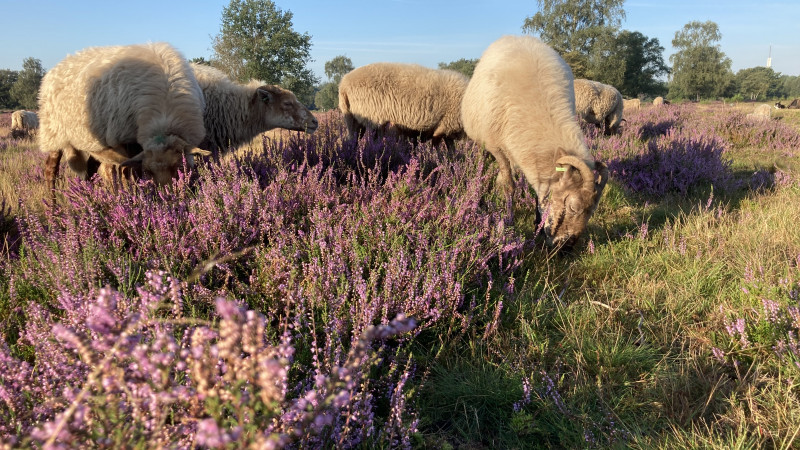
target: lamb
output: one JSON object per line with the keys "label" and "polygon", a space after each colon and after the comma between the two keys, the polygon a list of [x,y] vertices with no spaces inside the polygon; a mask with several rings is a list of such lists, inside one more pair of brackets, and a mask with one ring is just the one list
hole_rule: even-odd
{"label": "lamb", "polygon": [[34,137],[39,126],[39,120],[36,112],[23,110],[17,110],[12,113],[11,118],[11,136],[14,138]]}
{"label": "lamb", "polygon": [[576,113],[586,122],[594,124],[599,128],[605,126],[604,135],[619,134],[621,124],[623,120],[623,100],[619,91],[612,86],[591,80],[581,79],[574,79]]}
{"label": "lamb", "polygon": [[[465,131],[469,138],[484,146],[496,159],[500,167],[496,184],[504,190],[509,199],[513,193],[512,164],[521,171],[540,199],[550,198],[550,207],[544,227],[548,245],[571,246],[585,229],[589,219],[597,207],[609,175],[605,164],[595,161],[588,149],[576,117],[573,76],[569,67],[553,49],[532,36],[504,36],[490,45],[483,54],[464,94],[461,111]],[[599,171],[599,177],[595,177],[593,170]]]}
{"label": "lamb", "polygon": [[234,83],[223,72],[208,65],[190,64],[203,92],[206,104],[204,119],[206,135],[199,148],[219,152],[223,152],[249,142],[256,136],[266,131],[277,128],[313,133],[318,128],[318,121],[310,111],[300,103],[292,92],[273,85],[267,85],[254,80],[245,85]]}
{"label": "lamb", "polygon": [[389,63],[374,63],[354,69],[343,77],[339,86],[339,107],[344,116],[349,138],[357,137],[367,127],[382,129],[390,128],[404,134],[433,142],[436,147],[444,140],[448,148],[453,149],[455,140],[465,137],[460,117],[460,105],[468,80],[463,74],[449,70],[436,70],[413,64]]}
{"label": "lamb", "polygon": [[[90,156],[101,163],[136,168],[152,176],[156,184],[167,184],[175,176],[184,158],[189,166],[193,165],[193,154],[209,154],[197,148],[204,136],[203,113],[205,105],[202,91],[188,63],[176,49],[165,43],[149,43],[140,45],[91,47],[68,56],[47,73],[42,81],[39,98],[40,129],[38,139],[40,150],[47,154],[46,175],[50,188],[54,189],[60,161],[63,154],[74,171],[87,179]],[[142,152],[132,158],[130,148],[142,148]]]}

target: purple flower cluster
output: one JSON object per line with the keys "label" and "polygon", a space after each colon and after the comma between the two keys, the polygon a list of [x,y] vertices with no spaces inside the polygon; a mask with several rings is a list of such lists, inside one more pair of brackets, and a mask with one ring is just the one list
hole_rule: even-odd
{"label": "purple flower cluster", "polygon": [[[339,366],[318,367],[312,383],[290,379],[295,351],[294,340],[303,332],[284,322],[277,330],[267,323],[264,315],[222,299],[216,299],[214,323],[181,315],[182,286],[162,273],[147,272],[148,285],[140,288],[136,298],[127,298],[110,288],[103,288],[95,299],[64,298],[83,307],[64,311],[68,315],[59,321],[44,311],[32,315],[25,341],[36,345],[36,366],[16,358],[5,344],[0,351],[0,440],[9,444],[77,447],[96,444],[112,446],[140,444],[183,447],[195,445],[216,448],[232,443],[278,449],[288,445],[317,446],[336,438],[340,443],[355,444],[363,439],[364,416],[352,412],[372,396],[365,374],[378,362],[371,343],[407,333],[416,328],[416,322],[401,315],[385,325],[371,326],[358,338]],[[408,368],[398,370],[398,384],[392,392],[392,421],[381,432],[394,432],[394,439],[407,440],[403,386],[410,373]],[[267,337],[277,332],[277,344],[267,343]]]}

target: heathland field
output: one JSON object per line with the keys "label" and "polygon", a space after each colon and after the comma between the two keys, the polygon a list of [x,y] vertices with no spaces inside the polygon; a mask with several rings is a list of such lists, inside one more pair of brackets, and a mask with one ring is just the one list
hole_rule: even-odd
{"label": "heathland field", "polygon": [[[584,127],[594,156],[608,164],[612,176],[584,238],[570,253],[548,250],[536,226],[536,198],[520,179],[514,200],[514,222],[505,219],[506,202],[492,187],[497,168],[491,156],[466,140],[454,151],[368,135],[358,141],[344,141],[341,116],[329,112],[315,135],[281,132],[216,161],[206,161],[164,189],[145,182],[121,191],[66,176],[53,203],[44,183],[43,156],[32,141],[0,139],[0,447],[171,447],[422,448],[800,448],[800,110],[773,110],[772,120],[747,119],[754,104],[684,104],[628,111],[622,135],[606,137]],[[0,137],[8,134],[8,113],[0,118]]]}

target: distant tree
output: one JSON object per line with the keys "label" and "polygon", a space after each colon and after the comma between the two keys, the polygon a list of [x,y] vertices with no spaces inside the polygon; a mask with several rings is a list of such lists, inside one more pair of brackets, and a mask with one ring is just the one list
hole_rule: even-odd
{"label": "distant tree", "polygon": [[11,98],[10,92],[11,88],[18,78],[18,73],[19,72],[7,69],[2,69],[0,72],[0,108],[7,109],[16,109],[20,106],[16,101]]}
{"label": "distant tree", "polygon": [[779,96],[787,98],[795,98],[800,97],[800,76],[796,76],[782,75],[779,81]]}
{"label": "distant tree", "polygon": [[658,79],[668,74],[669,69],[663,58],[664,49],[656,38],[649,38],[641,33],[624,30],[618,33],[599,38],[596,42],[590,60],[590,78],[594,80],[615,86],[625,97],[636,97],[641,94],[653,96],[666,94],[665,82]]}
{"label": "distant tree", "polygon": [[316,93],[314,102],[316,107],[323,110],[330,110],[338,107],[338,84],[333,82],[326,82],[321,85],[320,89]]}
{"label": "distant tree", "polygon": [[327,77],[338,86],[343,76],[354,69],[351,59],[343,55],[335,57],[329,61],[326,62],[324,66],[324,70]]}
{"label": "distant tree", "polygon": [[744,97],[753,100],[765,99],[779,95],[779,87],[780,75],[774,72],[773,68],[761,67],[756,67],[739,70],[736,74],[734,81],[735,81],[738,93]]}
{"label": "distant tree", "polygon": [[23,62],[23,70],[18,73],[17,79],[13,84],[9,92],[11,99],[15,101],[22,107],[26,109],[37,109],[38,105],[38,94],[41,81],[45,73],[40,60],[32,57],[28,57]]}
{"label": "distant tree", "polygon": [[684,25],[683,29],[676,32],[672,44],[678,51],[669,57],[672,64],[672,80],[670,84],[670,96],[686,98],[715,98],[724,94],[732,82],[731,61],[725,54],[718,43],[722,38],[717,24],[712,21],[701,22],[693,21]]}
{"label": "distant tree", "polygon": [[438,63],[438,68],[452,70],[463,74],[468,77],[472,77],[475,68],[479,60],[480,59],[468,59],[462,58],[458,60],[448,63],[442,62]]}
{"label": "distant tree", "polygon": [[213,64],[226,72],[235,80],[242,81],[257,79],[272,84],[276,84],[293,91],[302,102],[310,104],[314,97],[314,86],[318,81],[307,66],[310,61],[311,36],[306,33],[300,34],[292,29],[292,15],[290,11],[282,12],[271,0],[231,0],[229,5],[223,9],[220,34],[215,37],[212,45],[214,53],[212,57]]}
{"label": "distant tree", "polygon": [[523,31],[537,35],[540,39],[558,51],[570,66],[577,78],[588,78],[590,55],[597,40],[616,31],[625,17],[624,0],[537,0],[539,12],[525,19],[522,27]]}
{"label": "distant tree", "polygon": [[205,57],[195,57],[190,60],[190,62],[197,64],[206,65],[211,65],[211,61],[205,59]]}

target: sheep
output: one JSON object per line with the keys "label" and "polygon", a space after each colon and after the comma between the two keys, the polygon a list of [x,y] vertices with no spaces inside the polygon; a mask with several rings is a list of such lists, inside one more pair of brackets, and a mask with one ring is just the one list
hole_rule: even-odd
{"label": "sheep", "polygon": [[208,65],[190,64],[203,92],[206,104],[204,119],[206,135],[200,147],[206,150],[223,152],[249,142],[256,136],[271,129],[278,128],[313,133],[318,128],[318,121],[310,111],[300,103],[292,92],[273,85],[266,85],[258,81],[252,80],[246,85],[234,83],[223,72]]}
{"label": "sheep", "polygon": [[[605,164],[595,161],[589,151],[576,117],[573,76],[569,67],[553,49],[532,36],[504,36],[490,45],[483,53],[465,92],[461,107],[462,119],[467,136],[481,145],[494,156],[500,167],[496,185],[504,190],[510,203],[514,188],[512,181],[512,165],[521,171],[540,199],[550,198],[550,208],[546,218],[544,229],[548,245],[571,246],[585,229],[589,219],[597,207],[609,175]],[[599,176],[597,180],[592,170],[598,170]]]}
{"label": "sheep", "polygon": [[623,100],[619,91],[612,86],[591,80],[581,79],[574,79],[575,97],[575,106],[577,114],[586,122],[594,124],[599,128],[605,126],[604,135],[619,134],[621,124],[623,120]]}
{"label": "sheep", "polygon": [[760,104],[755,108],[753,112],[746,115],[748,118],[758,120],[766,120],[770,119],[771,115],[771,107],[767,104]]}
{"label": "sheep", "polygon": [[635,99],[623,99],[623,111],[628,110],[640,110],[641,106],[641,100],[637,98]]}
{"label": "sheep", "polygon": [[455,140],[465,137],[460,118],[460,103],[469,79],[456,71],[431,69],[415,64],[387,63],[373,63],[356,69],[346,74],[339,84],[339,106],[348,129],[348,138],[355,138],[367,127],[379,129],[389,129],[425,140],[432,140],[435,147],[444,140],[448,148],[453,149]]}
{"label": "sheep", "polygon": [[17,110],[12,113],[11,118],[11,136],[14,138],[34,137],[39,126],[39,120],[36,112],[24,110]]}
{"label": "sheep", "polygon": [[777,109],[785,109],[786,107],[787,106],[783,104],[779,101],[775,103],[774,107]]}
{"label": "sheep", "polygon": [[664,105],[668,105],[671,103],[663,98],[664,97],[658,96],[653,101],[653,105],[656,106]]}
{"label": "sheep", "polygon": [[[40,130],[38,136],[39,149],[47,154],[46,175],[50,189],[54,189],[60,161],[64,153],[70,168],[87,179],[90,157],[102,163],[137,169],[152,176],[157,184],[168,184],[175,175],[184,158],[189,166],[193,165],[193,154],[209,154],[197,148],[204,136],[203,113],[205,104],[202,91],[188,63],[174,47],[165,43],[149,43],[140,45],[91,47],[68,56],[49,71],[43,78],[39,95]],[[130,148],[144,149],[133,158]]]}

